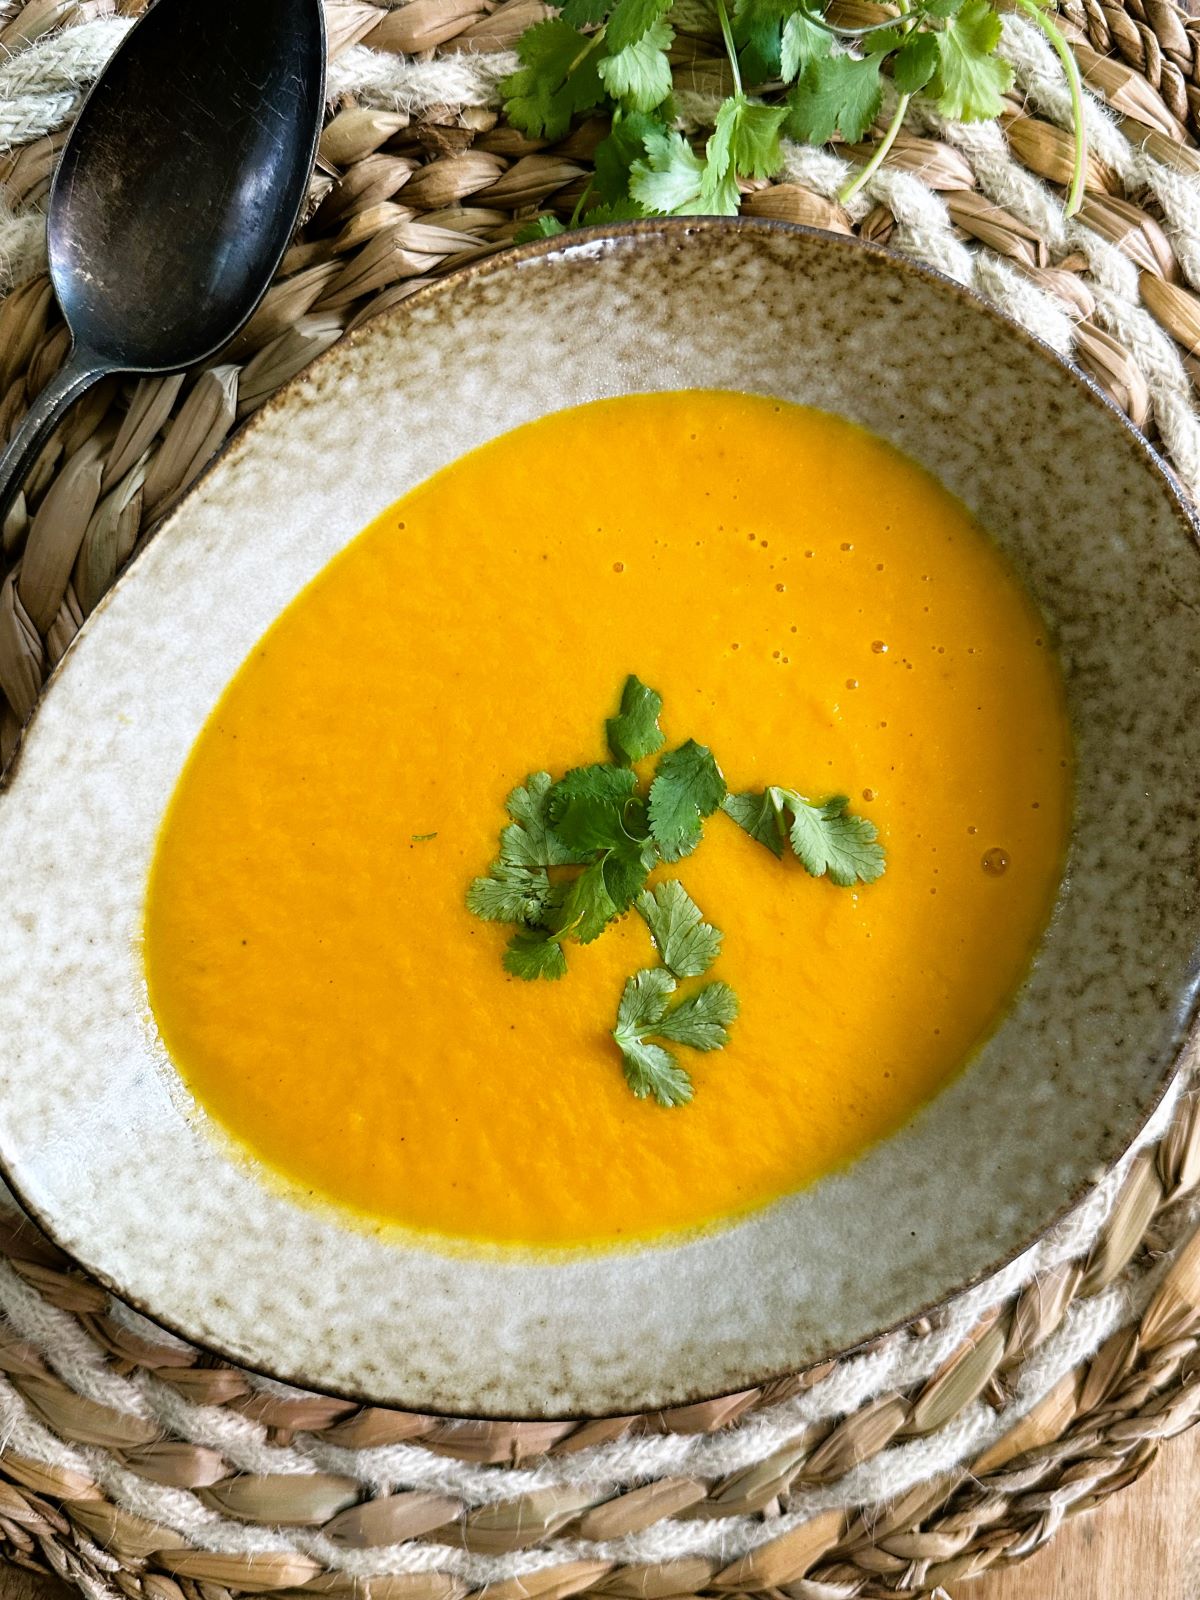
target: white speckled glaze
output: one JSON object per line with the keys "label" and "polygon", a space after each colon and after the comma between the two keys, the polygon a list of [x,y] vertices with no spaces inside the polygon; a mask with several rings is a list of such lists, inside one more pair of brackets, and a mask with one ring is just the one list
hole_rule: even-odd
{"label": "white speckled glaze", "polygon": [[[77,640],[38,713],[0,808],[0,1156],[15,1187],[56,1239],[127,1298],[188,1337],[282,1378],[417,1409],[508,1417],[637,1411],[731,1390],[846,1348],[935,1302],[1015,1254],[1122,1152],[1166,1088],[1193,1012],[1199,943],[1196,774],[1200,769],[1200,561],[1189,516],[1156,458],[1112,408],[1046,351],[957,287],[859,243],[772,223],[651,224],[526,247],[427,289],[334,349],[263,411],[193,490]],[[137,943],[145,878],[158,822],[195,735],[238,664],[287,602],[365,524],[411,486],[468,449],[539,414],[604,395],[690,385],[754,390],[828,408],[865,424],[928,466],[974,510],[1015,562],[1049,621],[1065,667],[1079,766],[1076,831],[1067,885],[1031,976],[1006,1021],[967,1072],[898,1134],[853,1166],[725,1231],[682,1243],[562,1260],[445,1253],[361,1231],[334,1212],[298,1205],[215,1138],[157,1057],[146,1021]]]}

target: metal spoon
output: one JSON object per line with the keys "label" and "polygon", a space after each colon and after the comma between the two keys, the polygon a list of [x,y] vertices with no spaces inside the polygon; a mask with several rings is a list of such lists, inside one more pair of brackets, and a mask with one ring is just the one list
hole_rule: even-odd
{"label": "metal spoon", "polygon": [[236,333],[257,306],[289,242],[312,173],[324,102],[325,39],[322,0],[158,0],[123,41],[88,96],[62,154],[49,202],[48,239],[51,280],[73,341],[67,361],[34,402],[0,461],[0,523],[55,424],[73,401],[101,377],[115,372],[165,375],[211,357]]}

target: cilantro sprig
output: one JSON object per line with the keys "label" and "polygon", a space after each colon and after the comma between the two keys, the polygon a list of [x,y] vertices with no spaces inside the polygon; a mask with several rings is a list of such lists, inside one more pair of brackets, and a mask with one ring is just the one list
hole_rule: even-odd
{"label": "cilantro sprig", "polygon": [[613,1037],[621,1053],[626,1080],[636,1098],[652,1097],[665,1108],[687,1104],[695,1094],[691,1078],[674,1054],[660,1041],[664,1040],[705,1052],[721,1049],[728,1041],[728,1028],[738,1015],[738,1003],[732,988],[716,979],[670,1007],[669,1000],[677,987],[675,979],[662,967],[641,970],[626,981],[620,1002]]}
{"label": "cilantro sprig", "polygon": [[636,907],[646,924],[663,965],[677,978],[701,976],[719,956],[723,935],[704,920],[701,912],[678,880],[668,880],[637,896]]}
{"label": "cilantro sprig", "polygon": [[781,858],[785,840],[789,842],[796,857],[813,877],[827,876],[839,888],[875,882],[885,871],[885,857],[873,821],[849,812],[849,798],[841,794],[813,804],[795,790],[773,786],[761,792],[749,792],[727,796],[722,807],[743,830]]}
{"label": "cilantro sprig", "polygon": [[[897,90],[893,115],[866,162],[841,190],[845,202],[880,166],[898,135],[913,96],[920,95],[944,117],[962,122],[997,118],[1013,82],[1013,68],[996,53],[1002,34],[997,0],[895,0],[896,16],[857,28],[836,21],[832,0],[714,0],[734,86],[715,114],[713,131],[701,148],[679,130],[672,94],[673,0],[565,0],[558,15],[532,26],[516,44],[521,67],[502,84],[508,121],[532,138],[559,140],[577,115],[598,111],[610,117],[611,131],[595,151],[595,174],[570,218],[570,225],[656,215],[734,215],[740,204],[740,182],[774,177],[785,165],[784,138],[820,145],[839,137],[852,146],[860,143],[879,117],[887,77]],[[1074,216],[1082,201],[1087,148],[1079,67],[1054,16],[1057,0],[1014,0],[1047,36],[1059,57],[1071,91],[1076,155],[1066,210]],[[560,219],[544,215],[517,234],[518,240],[564,231]]]}
{"label": "cilantro sprig", "polygon": [[[708,921],[677,878],[647,886],[655,868],[685,859],[700,845],[706,821],[719,809],[780,858],[786,842],[809,873],[839,886],[873,882],[885,869],[884,853],[872,822],[851,813],[844,795],[814,803],[789,787],[731,795],[712,750],[692,739],[662,754],[661,696],[634,675],[625,681],[618,711],[604,723],[611,760],[574,767],[556,781],[545,771],[532,773],[508,795],[497,860],[467,888],[467,909],[483,920],[508,924],[513,929],[502,959],[506,970],[521,981],[558,980],[567,974],[566,943],[591,944],[617,919],[635,907],[648,929],[661,966],[641,970],[625,983],[613,1032],[630,1089],[639,1098],[653,1097],[661,1106],[681,1106],[694,1095],[691,1077],[667,1045],[709,1052],[723,1048],[739,1007],[734,991],[720,979],[710,980],[671,1004],[678,982],[703,977],[721,954],[724,934]],[[633,764],[659,756],[648,786]]]}
{"label": "cilantro sprig", "polygon": [[[663,703],[657,693],[632,675],[626,682],[617,714],[605,723],[613,760],[574,768],[555,783],[548,772],[531,773],[505,800],[511,823],[501,831],[499,855],[485,877],[475,878],[467,893],[467,906],[479,918],[516,925],[503,959],[508,972],[527,981],[562,978],[567,971],[564,943],[589,944],[632,906],[656,865],[681,859],[699,844],[703,822],[726,798],[726,783],[710,750],[692,740],[661,756],[647,792],[643,793],[631,763],[652,756],[665,741],[657,720]],[[577,876],[551,879],[550,868],[582,867]]]}
{"label": "cilantro sprig", "polygon": [[657,849],[663,861],[674,862],[690,854],[700,842],[704,820],[718,808],[727,795],[725,780],[710,749],[689,739],[685,744],[662,757],[649,791],[648,820]]}
{"label": "cilantro sprig", "polygon": [[631,674],[624,685],[618,713],[606,721],[607,740],[614,760],[628,766],[658,751],[666,739],[658,725],[663,703],[660,695]]}

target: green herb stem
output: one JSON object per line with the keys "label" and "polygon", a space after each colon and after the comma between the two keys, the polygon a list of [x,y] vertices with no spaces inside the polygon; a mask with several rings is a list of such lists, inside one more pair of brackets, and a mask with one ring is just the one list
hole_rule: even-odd
{"label": "green herb stem", "polygon": [[843,187],[838,194],[840,204],[847,204],[871,178],[884,162],[900,131],[911,99],[910,95],[900,95],[892,118],[883,137],[877,145],[870,158],[864,165]]}
{"label": "green herb stem", "polygon": [[[886,159],[901,129],[911,98],[910,94],[902,94],[883,137],[862,169],[845,184],[838,194],[839,203],[846,205],[872,177]],[[898,0],[902,18],[910,13],[910,0]],[[904,31],[912,31],[911,24]]]}
{"label": "green herb stem", "polygon": [[739,95],[743,94],[743,87],[736,46],[733,36],[725,0],[716,0],[716,7],[733,74],[735,93]]}
{"label": "green herb stem", "polygon": [[856,27],[830,23],[825,17],[817,13],[805,10],[804,15],[806,21],[839,40],[864,38],[879,32],[895,28],[897,24],[897,17],[889,17],[884,20]]}
{"label": "green herb stem", "polygon": [[568,75],[575,73],[591,53],[603,43],[607,29],[607,21],[590,36],[586,36],[584,46],[572,62],[568,70]]}
{"label": "green herb stem", "polygon": [[567,226],[572,229],[581,224],[584,208],[593,191],[595,183],[595,175],[594,170],[589,177],[587,182],[576,203]]}
{"label": "green herb stem", "polygon": [[1078,214],[1084,197],[1088,151],[1082,83],[1078,65],[1064,35],[1052,17],[1033,0],[1017,0],[1017,5],[1039,28],[1049,40],[1062,65],[1071,96],[1074,142],[1074,156],[1073,171],[1064,214],[1069,218]]}

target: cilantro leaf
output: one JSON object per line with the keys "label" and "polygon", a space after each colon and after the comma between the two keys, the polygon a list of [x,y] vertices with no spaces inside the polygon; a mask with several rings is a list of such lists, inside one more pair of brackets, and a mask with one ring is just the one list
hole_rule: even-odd
{"label": "cilantro leaf", "polygon": [[780,128],[787,114],[787,107],[756,104],[739,91],[724,100],[717,114],[714,132],[707,145],[708,168],[713,180],[718,181],[729,174],[758,178],[774,176],[782,163]]}
{"label": "cilantro leaf", "polygon": [[652,1096],[664,1107],[675,1107],[691,1101],[694,1092],[690,1077],[667,1050],[648,1041],[645,1036],[656,1031],[666,1012],[668,998],[675,990],[675,981],[663,968],[641,970],[627,980],[619,1003],[617,1021],[613,1036],[621,1052],[626,1080],[635,1097],[642,1099]]}
{"label": "cilantro leaf", "polygon": [[662,129],[656,126],[644,133],[644,159],[635,160],[630,167],[629,192],[631,197],[652,214],[697,214],[702,182],[706,163],[696,156],[687,140],[678,131]]}
{"label": "cilantro leaf", "polygon": [[690,209],[692,213],[703,215],[733,215],[737,213],[740,203],[740,192],[735,171],[731,165],[723,173],[709,161],[706,166],[698,201]]}
{"label": "cilantro leaf", "polygon": [[605,888],[618,913],[623,912],[630,907],[643,889],[649,872],[656,862],[656,852],[642,841],[630,839],[606,853],[603,866]]}
{"label": "cilantro leaf", "polygon": [[648,851],[649,865],[654,865],[657,860],[657,853],[651,835],[647,800],[638,795],[626,805],[623,819],[626,834],[628,838],[637,842]]}
{"label": "cilantro leaf", "polygon": [[581,225],[598,225],[644,218],[646,214],[644,208],[635,201],[627,198],[623,200],[589,208],[581,221]]}
{"label": "cilantro leaf", "polygon": [[773,0],[751,0],[736,10],[732,30],[737,48],[740,68],[744,82],[761,83],[780,76],[780,50],[781,26],[778,7]]}
{"label": "cilantro leaf", "polygon": [[534,241],[540,238],[554,237],[567,231],[566,226],[553,215],[545,215],[521,227],[514,235],[514,242],[520,244]]}
{"label": "cilantro leaf", "polygon": [[490,867],[488,876],[476,878],[468,889],[466,904],[471,913],[483,920],[526,924],[532,926],[539,924],[552,903],[552,885],[544,868],[521,866],[499,860]]}
{"label": "cilantro leaf", "polygon": [[737,213],[740,197],[735,174],[730,167],[722,173],[718,167],[697,157],[688,142],[678,132],[654,128],[643,137],[647,157],[631,164],[629,189],[631,197],[650,213],[682,215],[731,215]]}
{"label": "cilantro leaf", "polygon": [[674,978],[663,968],[642,969],[626,981],[619,1005],[614,1039],[620,1049],[627,1083],[638,1099],[652,1095],[664,1107],[686,1104],[694,1095],[691,1079],[670,1051],[652,1041],[655,1036],[707,1052],[724,1046],[728,1040],[728,1027],[738,1013],[738,1001],[729,986],[719,981],[710,983],[668,1010],[668,1002],[676,987]]}
{"label": "cilantro leaf", "polygon": [[621,1050],[626,1081],[636,1098],[643,1099],[652,1096],[664,1108],[674,1108],[688,1103],[695,1097],[691,1077],[678,1063],[674,1056],[662,1046],[646,1041],[635,1035],[624,1039],[614,1034]]}
{"label": "cilantro leaf", "polygon": [[816,878],[828,874],[832,883],[846,888],[857,882],[869,883],[881,876],[885,867],[884,853],[877,841],[877,831],[873,822],[849,812],[849,799],[844,796],[834,796],[819,805],[811,805],[794,791],[780,790],[776,794],[792,811],[793,819],[789,835],[795,853],[807,870]]}
{"label": "cilantro leaf", "polygon": [[671,67],[666,53],[674,38],[674,32],[666,22],[655,21],[641,38],[600,61],[597,71],[609,94],[629,109],[646,113],[652,111],[669,96],[672,86]]}
{"label": "cilantro leaf", "polygon": [[904,30],[898,25],[880,29],[870,33],[859,41],[865,53],[886,56],[899,49],[907,36]]}
{"label": "cilantro leaf", "polygon": [[646,922],[664,966],[678,978],[698,976],[705,972],[719,956],[723,934],[704,921],[698,907],[676,879],[656,885],[653,892],[643,892],[637,897],[636,908]]}
{"label": "cilantro leaf", "polygon": [[818,145],[827,143],[839,129],[846,142],[855,143],[862,139],[878,112],[882,97],[879,59],[873,55],[859,59],[846,53],[811,60],[789,98],[788,130],[799,140]]}
{"label": "cilantro leaf", "polygon": [[[874,881],[883,874],[887,861],[873,821],[850,812],[847,796],[835,796],[815,805],[795,790],[772,785],[761,793],[746,793],[729,797],[723,808],[748,834],[780,856],[785,832],[797,857],[812,876],[827,876],[840,888]],[[785,818],[788,812],[793,816],[790,828]]]}
{"label": "cilantro leaf", "polygon": [[660,694],[643,684],[635,675],[629,675],[624,685],[618,714],[606,721],[607,740],[614,760],[627,766],[656,752],[663,744],[665,738],[657,724],[663,703]]}
{"label": "cilantro leaf", "polygon": [[672,0],[616,0],[606,30],[606,42],[609,52],[614,56],[643,39],[664,14],[671,9]]}
{"label": "cilantro leaf", "polygon": [[556,917],[558,937],[568,937],[581,944],[590,943],[601,935],[610,921],[618,915],[618,907],[608,890],[605,875],[606,856],[597,856],[566,888],[561,910]]}
{"label": "cilantro leaf", "polygon": [[573,850],[590,852],[620,845],[628,836],[623,824],[624,807],[633,797],[637,781],[632,769],[606,764],[595,764],[570,770],[549,792],[547,813],[555,836]]}
{"label": "cilantro leaf", "polygon": [[609,9],[609,0],[565,0],[560,11],[561,18],[577,30],[596,25],[604,21]]}
{"label": "cilantro leaf", "polygon": [[743,81],[759,83],[778,77],[780,66],[780,40],[782,26],[794,0],[735,0],[732,10],[732,34],[738,50]]}
{"label": "cilantro leaf", "polygon": [[735,42],[741,43],[749,34],[768,23],[780,26],[798,0],[732,0],[729,10]]}
{"label": "cilantro leaf", "polygon": [[727,792],[724,778],[710,750],[692,739],[661,758],[650,790],[649,811],[651,831],[664,861],[675,861],[690,853],[700,841],[703,820],[720,805]]}
{"label": "cilantro leaf", "polygon": [[587,856],[568,846],[552,831],[547,810],[553,781],[547,771],[527,775],[524,785],[514,788],[506,798],[505,807],[513,822],[501,832],[501,862],[514,866],[553,866],[580,863]]}
{"label": "cilantro leaf", "polygon": [[934,75],[940,58],[940,50],[937,35],[922,30],[911,32],[896,54],[893,65],[894,83],[901,94],[914,94],[924,88]]}
{"label": "cilantro leaf", "polygon": [[503,958],[504,968],[512,975],[526,981],[534,981],[540,978],[555,980],[563,977],[567,970],[565,954],[556,939],[544,932],[521,930],[512,937]]}
{"label": "cilantro leaf", "polygon": [[728,984],[717,980],[708,983],[673,1007],[655,1026],[656,1036],[706,1052],[722,1048],[728,1043],[728,1026],[736,1019],[739,1009],[737,997]]}
{"label": "cilantro leaf", "polygon": [[1003,108],[1003,95],[1012,85],[1014,73],[1011,65],[995,56],[994,52],[1001,36],[1001,20],[986,0],[965,0],[956,13],[948,19],[944,30],[938,33],[939,65],[931,87],[941,114],[957,121],[985,120],[998,116]]}
{"label": "cilantro leaf", "polygon": [[794,82],[811,62],[827,57],[831,54],[832,40],[829,32],[810,19],[804,10],[796,10],[787,18],[782,31],[780,53],[781,76],[785,82]]}
{"label": "cilantro leaf", "polygon": [[610,133],[597,147],[593,158],[595,173],[595,191],[605,205],[612,206],[629,203],[630,170],[634,162],[645,155],[645,138],[648,133],[655,132],[661,135],[667,132],[663,124],[644,112],[618,110],[613,115]]}
{"label": "cilantro leaf", "polygon": [[832,47],[832,38],[829,28],[820,25],[819,12],[825,7],[809,4],[807,0],[736,0],[732,32],[740,51],[743,80],[748,83],[761,83],[781,76],[785,82],[792,82],[811,60],[829,55]]}
{"label": "cilantro leaf", "polygon": [[636,973],[626,981],[618,1007],[617,1034],[627,1036],[640,1031],[650,1033],[666,1014],[669,997],[675,992],[676,982],[664,968],[646,968]]}
{"label": "cilantro leaf", "polygon": [[728,795],[721,808],[753,839],[769,848],[777,857],[782,858],[784,838],[781,815],[767,793],[746,792]]}
{"label": "cilantro leaf", "polygon": [[535,25],[522,34],[515,47],[523,65],[500,84],[509,123],[524,133],[554,141],[564,136],[575,113],[598,105],[604,99],[604,87],[597,69],[596,39],[589,41],[564,19],[553,18]]}

